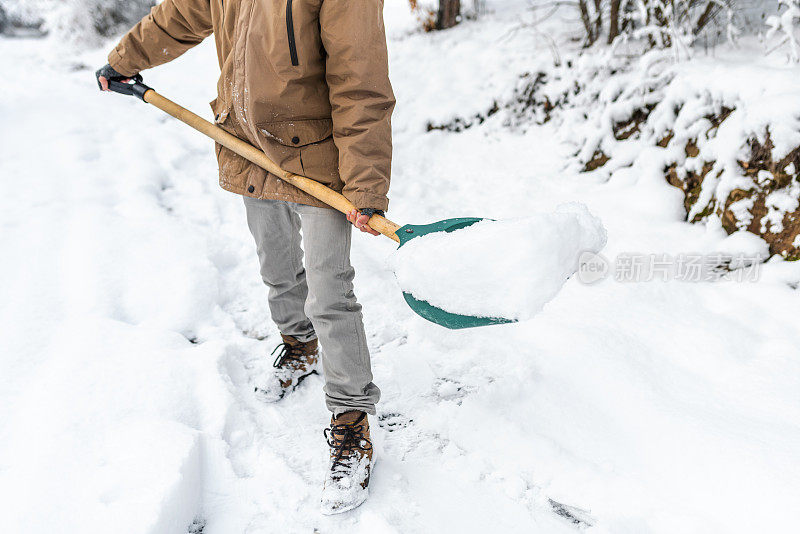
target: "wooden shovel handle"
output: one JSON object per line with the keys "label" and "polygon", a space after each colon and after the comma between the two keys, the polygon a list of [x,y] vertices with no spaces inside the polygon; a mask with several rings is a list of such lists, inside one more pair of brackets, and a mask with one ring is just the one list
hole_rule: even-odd
{"label": "wooden shovel handle", "polygon": [[[276,176],[300,189],[341,212],[346,214],[356,209],[354,205],[342,195],[321,184],[309,178],[283,170],[263,152],[257,148],[204,119],[161,95],[152,89],[148,89],[143,95],[142,99],[211,138],[218,143],[259,166]],[[400,226],[380,215],[373,215],[368,222],[370,227],[393,240],[399,243],[399,239],[396,233]]]}

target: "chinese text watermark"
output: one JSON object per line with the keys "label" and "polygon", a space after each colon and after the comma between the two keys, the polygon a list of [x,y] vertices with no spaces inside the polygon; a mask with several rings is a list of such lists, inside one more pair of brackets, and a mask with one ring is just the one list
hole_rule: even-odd
{"label": "chinese text watermark", "polygon": [[590,284],[612,277],[616,282],[648,282],[652,281],[711,282],[724,281],[755,282],[759,279],[760,267],[766,258],[758,255],[738,254],[733,255],[720,253],[706,254],[681,253],[676,255],[664,254],[651,254],[621,253],[611,261],[602,255],[586,251],[582,253],[579,259],[578,279],[583,283]]}

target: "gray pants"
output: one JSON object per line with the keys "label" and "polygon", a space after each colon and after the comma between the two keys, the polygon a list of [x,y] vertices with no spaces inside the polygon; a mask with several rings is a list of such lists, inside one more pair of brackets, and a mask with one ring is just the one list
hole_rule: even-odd
{"label": "gray pants", "polygon": [[[351,225],[342,214],[335,210],[276,200],[262,200],[244,197],[248,226],[256,242],[262,279],[269,289],[268,300],[272,318],[282,334],[292,336],[301,341],[319,338],[325,382],[326,406],[336,415],[354,409],[373,414],[381,392],[372,381],[371,363],[362,320],[361,308],[353,291],[354,270],[350,263]],[[301,228],[303,245],[301,249]],[[303,258],[305,248],[305,268]]]}

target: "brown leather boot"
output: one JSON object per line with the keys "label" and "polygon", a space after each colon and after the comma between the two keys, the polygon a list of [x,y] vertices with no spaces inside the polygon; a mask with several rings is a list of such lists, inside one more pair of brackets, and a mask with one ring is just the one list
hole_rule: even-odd
{"label": "brown leather boot", "polygon": [[337,514],[356,508],[368,498],[368,487],[373,458],[373,451],[367,414],[359,411],[348,411],[332,419],[330,428],[325,429],[324,434],[330,448],[330,463],[322,495],[321,510],[324,514]]}
{"label": "brown leather boot", "polygon": [[274,372],[254,388],[257,393],[263,400],[273,402],[279,400],[288,392],[295,388],[309,375],[317,372],[319,361],[318,340],[314,339],[306,342],[301,342],[291,336],[281,335],[283,342],[274,349],[272,354],[280,350],[273,364]]}

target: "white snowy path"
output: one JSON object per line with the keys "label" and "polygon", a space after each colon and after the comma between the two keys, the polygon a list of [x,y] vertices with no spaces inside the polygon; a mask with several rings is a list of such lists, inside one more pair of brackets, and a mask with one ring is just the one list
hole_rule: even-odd
{"label": "white snowy path", "polygon": [[[515,325],[451,332],[424,322],[406,309],[386,262],[394,247],[385,239],[355,236],[356,293],[364,305],[375,376],[384,394],[373,422],[378,458],[368,503],[352,513],[327,519],[316,510],[326,457],[322,431],[328,421],[317,376],[277,406],[256,401],[249,380],[272,362],[265,355],[279,340],[267,316],[265,296],[240,199],[218,188],[211,143],[134,99],[96,93],[91,71],[105,61],[103,51],[65,60],[50,42],[0,40],[3,72],[0,127],[0,531],[18,533],[182,533],[196,518],[207,534],[317,532],[611,532],[615,533],[778,532],[796,524],[800,491],[800,300],[784,279],[798,279],[797,268],[780,262],[767,265],[759,283],[604,283],[587,287],[573,279],[535,319]],[[512,85],[515,75],[549,58],[530,36],[502,39],[516,15],[493,16],[440,35],[411,34],[404,0],[387,1],[392,77],[398,98],[391,218],[399,222],[427,222],[450,216],[514,217],[570,200],[584,201],[607,225],[610,241],[605,253],[710,251],[723,237],[681,222],[680,194],[663,183],[623,172],[604,185],[562,171],[567,155],[548,126],[515,135],[492,123],[457,134],[424,132],[425,121],[483,110]],[[210,41],[174,63],[147,73],[147,81],[167,96],[207,116],[217,70]],[[576,525],[554,513],[550,499],[589,511],[594,526]]]}

